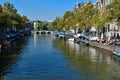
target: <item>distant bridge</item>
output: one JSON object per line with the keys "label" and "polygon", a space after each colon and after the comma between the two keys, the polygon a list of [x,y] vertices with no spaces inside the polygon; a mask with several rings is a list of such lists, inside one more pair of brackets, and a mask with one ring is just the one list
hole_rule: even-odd
{"label": "distant bridge", "polygon": [[53,34],[53,31],[31,31],[32,34]]}

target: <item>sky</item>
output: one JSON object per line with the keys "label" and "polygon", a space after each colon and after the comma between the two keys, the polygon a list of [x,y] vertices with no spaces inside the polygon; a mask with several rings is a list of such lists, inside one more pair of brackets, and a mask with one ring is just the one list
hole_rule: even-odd
{"label": "sky", "polygon": [[[19,14],[24,15],[28,17],[28,19],[33,20],[38,20],[47,21],[51,20],[50,21],[55,19],[56,17],[60,17],[64,15],[66,11],[72,11],[74,8],[76,3],[79,3],[89,1],[87,0],[0,0],[0,4],[2,4],[2,6],[5,2],[9,2],[14,5],[14,6],[18,11]],[[92,0],[90,1],[94,2],[97,0]]]}

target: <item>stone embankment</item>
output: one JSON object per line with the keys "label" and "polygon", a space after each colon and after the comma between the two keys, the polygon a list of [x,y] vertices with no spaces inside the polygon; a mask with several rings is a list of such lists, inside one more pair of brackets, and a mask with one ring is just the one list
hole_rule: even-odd
{"label": "stone embankment", "polygon": [[87,40],[79,39],[79,41],[91,46],[95,47],[106,50],[111,52],[116,51],[120,51],[120,47],[118,46],[110,45],[99,43],[92,42]]}

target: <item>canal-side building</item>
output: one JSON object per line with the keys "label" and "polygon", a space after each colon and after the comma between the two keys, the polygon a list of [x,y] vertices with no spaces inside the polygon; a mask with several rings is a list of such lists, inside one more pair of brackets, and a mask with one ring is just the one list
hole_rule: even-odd
{"label": "canal-side building", "polygon": [[108,5],[109,4],[111,0],[98,0],[96,3],[97,8],[101,10],[104,10],[107,4]]}
{"label": "canal-side building", "polygon": [[75,9],[79,10],[81,8],[81,4],[77,2],[74,9],[77,10]]}
{"label": "canal-side building", "polygon": [[[117,22],[112,22],[114,23],[108,23],[108,25],[106,26],[105,33],[105,37],[106,35],[108,42],[111,38],[116,37],[120,37],[120,31],[119,26],[115,23]],[[111,0],[98,0],[96,3],[96,8],[98,8],[100,10],[102,11],[100,12],[104,11],[107,5],[110,4]]]}
{"label": "canal-side building", "polygon": [[36,32],[38,29],[38,24],[42,21],[36,20],[34,21],[33,22],[33,27]]}
{"label": "canal-side building", "polygon": [[35,32],[37,29],[37,23],[39,22],[34,22],[33,25]]}
{"label": "canal-side building", "polygon": [[[107,37],[108,41],[112,38],[115,37],[119,37],[120,35],[120,30],[118,25],[114,22],[113,23],[109,23],[105,26],[101,27],[98,31],[100,33],[96,33],[99,35],[97,36],[103,36],[103,35]],[[111,0],[98,0],[94,6],[94,7],[98,9],[102,12],[103,12],[108,4],[110,4]],[[82,8],[80,3],[76,3],[75,8],[74,7],[75,11],[77,9],[78,10]]]}

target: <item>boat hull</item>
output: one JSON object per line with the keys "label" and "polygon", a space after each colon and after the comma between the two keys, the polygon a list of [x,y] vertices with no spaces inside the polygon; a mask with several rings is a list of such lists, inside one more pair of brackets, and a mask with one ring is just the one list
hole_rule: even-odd
{"label": "boat hull", "polygon": [[74,38],[69,38],[68,41],[73,42],[74,42]]}
{"label": "boat hull", "polygon": [[116,51],[112,53],[116,55],[119,56],[120,56],[120,51]]}
{"label": "boat hull", "polygon": [[0,43],[1,47],[5,47],[9,45],[11,43],[8,41],[1,41]]}

